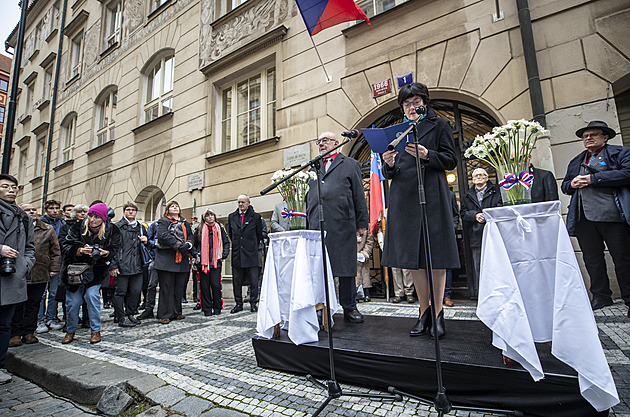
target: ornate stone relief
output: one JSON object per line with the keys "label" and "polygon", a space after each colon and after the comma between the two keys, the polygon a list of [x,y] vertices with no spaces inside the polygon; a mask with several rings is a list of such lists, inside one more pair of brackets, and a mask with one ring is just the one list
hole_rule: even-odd
{"label": "ornate stone relief", "polygon": [[84,65],[86,68],[92,66],[96,62],[100,48],[100,44],[99,40],[101,31],[101,20],[99,19],[96,23],[86,30],[85,36],[84,55]]}
{"label": "ornate stone relief", "polygon": [[125,3],[123,21],[125,25],[125,33],[130,34],[142,24],[144,16],[144,2],[141,0],[127,0]]}

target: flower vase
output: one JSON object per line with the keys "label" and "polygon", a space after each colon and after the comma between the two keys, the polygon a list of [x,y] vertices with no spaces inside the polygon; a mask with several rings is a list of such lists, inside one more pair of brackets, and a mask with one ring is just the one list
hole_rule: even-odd
{"label": "flower vase", "polygon": [[306,220],[305,205],[305,201],[295,201],[291,202],[287,202],[287,206],[289,211],[290,230],[299,230],[306,229]]}
{"label": "flower vase", "polygon": [[498,169],[499,179],[499,186],[501,194],[503,206],[526,204],[531,203],[531,185],[533,182],[533,175],[526,169],[513,173],[502,167]]}

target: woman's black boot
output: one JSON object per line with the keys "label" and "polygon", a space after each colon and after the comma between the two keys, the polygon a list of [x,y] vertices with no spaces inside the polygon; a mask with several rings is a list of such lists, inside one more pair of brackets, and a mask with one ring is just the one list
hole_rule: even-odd
{"label": "woman's black boot", "polygon": [[418,336],[426,334],[427,329],[431,327],[431,310],[429,306],[424,312],[418,320],[414,327],[410,331],[410,336]]}
{"label": "woman's black boot", "polygon": [[[442,309],[438,315],[436,319],[436,323],[438,338],[441,339],[445,336],[445,327],[444,310]],[[433,327],[431,327],[430,334],[430,335],[432,339],[434,338]]]}

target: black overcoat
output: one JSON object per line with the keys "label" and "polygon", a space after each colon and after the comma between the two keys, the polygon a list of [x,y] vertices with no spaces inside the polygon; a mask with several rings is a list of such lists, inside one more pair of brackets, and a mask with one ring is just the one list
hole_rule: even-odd
{"label": "black overcoat", "polygon": [[238,209],[228,215],[228,234],[232,243],[232,267],[248,268],[251,267],[262,267],[259,256],[259,243],[263,238],[261,216],[255,212],[252,206],[250,205],[244,215],[243,223],[241,223],[241,217]]}
{"label": "black overcoat", "polygon": [[478,222],[475,218],[477,213],[482,213],[483,209],[502,206],[502,201],[499,187],[488,180],[487,185],[488,187],[481,204],[479,203],[474,185],[469,189],[465,195],[461,203],[461,212],[462,224],[469,234],[469,239],[470,247],[482,247],[483,230],[486,224]]}
{"label": "black overcoat", "polygon": [[[180,250],[183,259],[178,263],[176,261],[178,248],[184,242],[180,242],[175,235],[171,234],[169,227],[172,222],[169,218],[163,217],[156,222],[155,230],[156,236],[160,246],[157,248],[153,268],[158,271],[164,271],[176,273],[187,273],[190,269],[190,257],[188,251]],[[178,224],[180,228],[182,223],[186,230],[186,242],[193,243],[194,239],[190,224],[185,220]]]}
{"label": "black overcoat", "polygon": [[[427,118],[418,124],[419,143],[428,149],[429,159],[425,166],[424,186],[425,190],[432,265],[433,269],[459,269],[459,258],[453,224],[451,195],[444,171],[454,169],[457,164],[454,141],[449,123],[438,116],[433,109],[429,109]],[[382,259],[381,263],[386,266],[409,269],[426,269],[425,255],[421,248],[421,221],[415,157],[404,151],[396,154],[394,167],[383,164],[383,174],[387,179],[391,179],[388,206],[388,211]]]}
{"label": "black overcoat", "polygon": [[546,170],[534,167],[533,165],[530,165],[530,171],[534,176],[534,178],[531,189],[531,197],[532,203],[559,200],[558,188],[555,176],[551,171]]}
{"label": "black overcoat", "polygon": [[[359,164],[356,160],[338,153],[326,173],[322,166],[320,173],[322,178],[321,185],[324,225],[326,233],[325,242],[334,276],[341,277],[355,277],[357,272],[356,264],[357,258],[356,247],[357,243],[356,236],[357,228],[369,228],[369,216],[361,176],[361,169]],[[317,182],[311,179],[306,199],[308,228],[319,231],[319,222],[317,190]]]}

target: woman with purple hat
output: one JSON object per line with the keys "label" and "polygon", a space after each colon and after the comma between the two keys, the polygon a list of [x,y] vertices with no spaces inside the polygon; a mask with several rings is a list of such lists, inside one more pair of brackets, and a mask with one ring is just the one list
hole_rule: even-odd
{"label": "woman with purple hat", "polygon": [[101,341],[100,329],[101,325],[100,312],[100,287],[103,281],[109,274],[109,262],[116,254],[120,245],[120,230],[108,220],[108,207],[102,203],[98,203],[89,208],[87,217],[82,221],[75,224],[71,227],[63,243],[63,250],[67,265],[83,264],[90,267],[83,273],[82,283],[78,285],[72,285],[67,281],[68,275],[64,274],[66,287],[67,323],[67,332],[61,343],[67,344],[73,341],[78,324],[79,310],[84,300],[88,306],[91,331],[90,343],[97,343]]}

